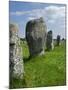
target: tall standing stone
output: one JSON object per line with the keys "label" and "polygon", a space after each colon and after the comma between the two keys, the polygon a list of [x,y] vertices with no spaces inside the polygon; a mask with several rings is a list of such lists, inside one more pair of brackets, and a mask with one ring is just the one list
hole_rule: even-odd
{"label": "tall standing stone", "polygon": [[44,49],[45,51],[44,47],[45,48],[46,34],[46,29],[47,29],[43,19],[42,17],[39,19],[35,19],[28,22],[26,26],[26,38],[29,48],[30,56],[33,56],[39,54],[44,54]]}
{"label": "tall standing stone", "polygon": [[57,46],[61,45],[60,44],[60,35],[57,35]]}
{"label": "tall standing stone", "polygon": [[[22,49],[20,44],[20,40],[18,36],[18,29],[14,24],[10,24],[9,29],[10,35],[9,39],[10,37],[10,42],[9,40],[10,44],[9,49],[10,49],[9,54],[9,61],[10,59],[9,63],[10,61],[10,67],[9,65],[10,69],[10,80],[12,80],[13,78],[22,79],[23,79],[23,74],[24,70],[23,65],[22,53]],[[10,82],[11,82],[12,81],[10,81]]]}
{"label": "tall standing stone", "polygon": [[50,31],[47,33],[46,46],[47,50],[53,50],[54,49],[53,38],[52,31]]}

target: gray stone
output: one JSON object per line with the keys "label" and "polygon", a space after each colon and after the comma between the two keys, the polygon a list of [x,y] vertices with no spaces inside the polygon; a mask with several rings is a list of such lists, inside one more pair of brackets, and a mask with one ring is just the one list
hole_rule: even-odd
{"label": "gray stone", "polygon": [[57,45],[58,47],[61,43],[60,42],[60,35],[57,35]]}
{"label": "gray stone", "polygon": [[47,28],[42,17],[41,18],[32,20],[27,23],[26,28],[26,38],[29,48],[30,56],[33,56],[39,54],[40,55],[44,54],[45,46],[46,36],[46,32]]}
{"label": "gray stone", "polygon": [[9,45],[10,49],[9,53],[10,57],[9,55],[10,65],[10,79],[14,78],[18,78],[22,79],[23,77],[24,70],[23,65],[22,53],[22,49],[20,44],[20,40],[18,36],[18,29],[16,25],[12,24],[10,24],[9,29],[10,38],[9,36],[10,40],[9,41],[10,43],[10,47]]}
{"label": "gray stone", "polygon": [[54,48],[53,40],[52,31],[50,31],[47,33],[46,46],[47,50],[53,50]]}

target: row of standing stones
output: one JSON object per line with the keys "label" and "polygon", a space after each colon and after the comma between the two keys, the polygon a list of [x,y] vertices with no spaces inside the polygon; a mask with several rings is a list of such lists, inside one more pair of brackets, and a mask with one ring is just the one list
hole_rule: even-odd
{"label": "row of standing stones", "polygon": [[[26,26],[26,40],[29,48],[30,56],[31,57],[39,54],[40,55],[44,54],[45,50],[45,46],[47,49],[48,50],[53,50],[54,48],[53,40],[52,35],[52,31],[49,31],[47,34],[47,28],[44,22],[43,18],[39,18],[41,19],[37,19],[29,21]],[[16,25],[12,24],[10,24],[9,27],[10,31],[9,29],[10,33],[10,52],[9,50],[10,56],[10,82],[13,78],[17,78],[21,79],[23,78],[24,70],[23,60],[22,53],[22,48],[20,44],[20,38],[18,36],[18,29]],[[60,37],[58,34],[57,39],[57,45],[61,44],[60,43]]]}
{"label": "row of standing stones", "polygon": [[[47,32],[47,27],[42,17],[39,19],[37,19],[29,21],[26,26],[26,40],[29,48],[30,56],[31,57],[32,57],[39,54],[40,55],[44,54],[45,50],[45,48],[48,50],[53,50],[54,49],[54,45],[53,34],[51,30]],[[61,36],[57,35],[57,46],[61,45],[60,44],[60,37]]]}

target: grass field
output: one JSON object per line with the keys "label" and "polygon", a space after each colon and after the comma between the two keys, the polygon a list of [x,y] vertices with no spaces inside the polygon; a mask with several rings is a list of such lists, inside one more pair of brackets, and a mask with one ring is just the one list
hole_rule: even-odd
{"label": "grass field", "polygon": [[32,59],[28,60],[27,58],[29,57],[29,53],[28,48],[26,44],[23,44],[22,48],[23,46],[23,55],[24,55],[23,57],[27,59],[24,59],[28,61],[25,61],[24,68],[25,66],[24,70],[25,68],[25,79],[27,86],[25,87],[33,87],[42,86],[46,86],[61,85],[65,85],[65,46],[64,42],[61,46],[57,47],[54,47],[56,48],[52,51],[47,52],[46,50],[45,55],[41,56],[33,57]]}
{"label": "grass field", "polygon": [[30,59],[28,59],[29,55],[29,52],[28,47],[25,41],[24,44],[22,41],[21,43],[23,51],[21,52],[23,52],[24,64],[24,68],[25,74],[24,72],[24,77],[23,81],[18,80],[14,80],[13,88],[14,87],[19,87],[17,88],[22,87],[41,87],[50,86],[54,86],[65,85],[66,83],[66,66],[65,68],[66,62],[66,57],[65,52],[66,54],[65,49],[65,43],[62,43],[62,45],[57,47],[54,47],[56,48],[52,51],[45,51],[45,55],[41,56],[37,56]]}

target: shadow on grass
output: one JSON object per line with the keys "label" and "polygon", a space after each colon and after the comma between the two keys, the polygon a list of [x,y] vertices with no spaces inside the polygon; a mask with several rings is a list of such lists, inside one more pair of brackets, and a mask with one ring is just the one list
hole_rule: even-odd
{"label": "shadow on grass", "polygon": [[31,58],[30,56],[28,57],[24,57],[23,59],[24,63],[28,62]]}
{"label": "shadow on grass", "polygon": [[53,50],[51,49],[45,49],[45,52],[49,52]]}
{"label": "shadow on grass", "polygon": [[36,56],[38,55],[34,56],[24,57],[23,59],[24,63],[26,63],[31,60],[39,56],[40,55]]}
{"label": "shadow on grass", "polygon": [[10,80],[9,87],[10,89],[17,88],[25,88],[27,85],[25,79],[26,78],[21,79],[13,78],[14,79]]}

